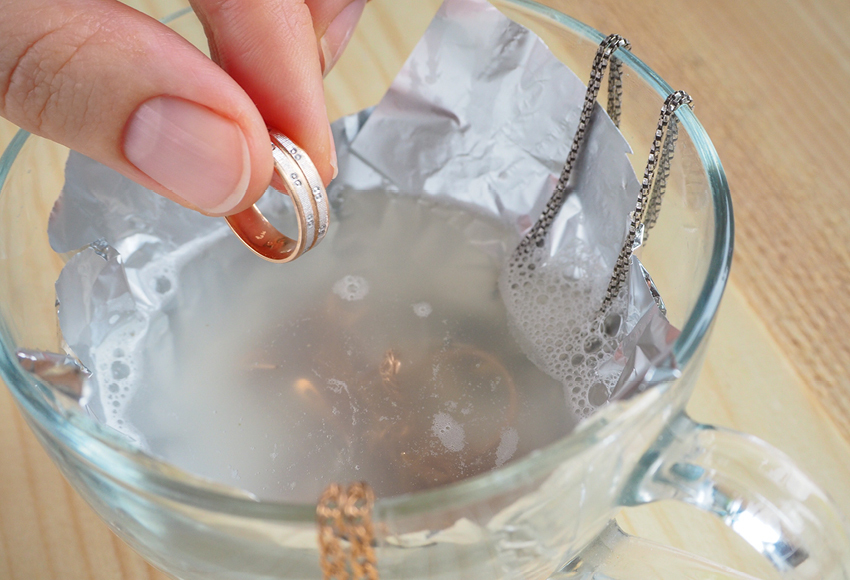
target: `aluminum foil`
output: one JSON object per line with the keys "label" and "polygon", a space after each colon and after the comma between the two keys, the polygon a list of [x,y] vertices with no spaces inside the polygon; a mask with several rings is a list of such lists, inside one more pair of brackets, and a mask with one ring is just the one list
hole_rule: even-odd
{"label": "aluminum foil", "polygon": [[67,355],[24,349],[19,349],[16,353],[18,362],[23,369],[37,376],[64,399],[68,399],[79,405],[85,406],[91,391],[88,381],[91,376],[91,372],[80,364],[75,358]]}
{"label": "aluminum foil", "polygon": [[[430,196],[451,204],[463,204],[501,219],[521,234],[532,225],[552,192],[576,131],[586,84],[553,56],[541,39],[482,0],[447,0],[378,106],[333,123],[341,173],[328,189],[332,201],[343,191],[384,189],[399,195]],[[112,380],[124,380],[121,370],[102,368],[98,353],[143,349],[146,339],[167,340],[170,331],[161,312],[174,307],[171,284],[182,267],[230,232],[223,220],[205,217],[163,198],[80,154],[71,153],[66,166],[66,183],[49,221],[51,247],[59,253],[78,251],[66,265],[56,285],[61,329],[71,352],[94,373],[95,393],[87,407],[91,414],[134,439],[140,438],[106,413]],[[605,268],[613,269],[640,186],[628,158],[630,146],[598,104],[571,182],[573,193],[550,231],[549,250],[553,255],[579,238],[594,246]],[[668,353],[676,334],[664,316],[663,302],[638,258],[633,258],[626,335],[616,355],[603,371],[621,374],[615,395],[636,391],[628,382],[640,377],[649,363]],[[273,217],[292,211],[278,193],[261,199],[261,209]],[[144,381],[144,372],[135,372],[129,394]]]}

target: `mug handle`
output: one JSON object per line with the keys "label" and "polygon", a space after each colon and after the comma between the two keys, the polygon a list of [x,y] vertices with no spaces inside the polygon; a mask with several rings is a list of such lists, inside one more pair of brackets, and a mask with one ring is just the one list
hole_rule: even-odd
{"label": "mug handle", "polygon": [[[679,500],[718,517],[769,561],[785,580],[850,580],[850,530],[841,514],[826,495],[783,453],[755,437],[730,430],[696,423],[683,413],[672,421],[649,451],[644,455],[620,499],[621,506],[636,506],[664,499]],[[640,559],[663,553],[662,560],[669,557],[669,549],[609,531],[608,540],[613,549],[599,550],[599,539],[576,558],[583,559],[585,572],[596,566],[600,571],[613,567],[620,570],[628,552]],[[608,577],[622,580],[633,578],[658,578],[658,575],[634,575],[636,560],[629,557],[629,564],[621,569],[627,573]],[[678,566],[693,566],[699,561],[698,569],[704,570],[707,563],[692,556],[678,553]],[[562,572],[572,574],[555,578],[593,578],[593,575],[573,575],[569,570],[577,570],[575,558]],[[721,577],[746,577],[725,568],[718,568],[725,571]],[[701,573],[694,576],[681,575],[678,577],[711,577]],[[633,549],[637,542],[643,545],[643,551]]]}
{"label": "mug handle", "polygon": [[683,580],[758,580],[752,577],[684,552],[627,534],[612,520],[604,532],[549,580]]}

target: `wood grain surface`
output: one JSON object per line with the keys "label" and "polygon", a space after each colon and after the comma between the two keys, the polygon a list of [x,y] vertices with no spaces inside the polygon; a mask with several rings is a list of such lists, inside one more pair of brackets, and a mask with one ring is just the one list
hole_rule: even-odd
{"label": "wood grain surface", "polygon": [[[676,88],[684,88],[698,100],[697,113],[719,151],[729,178],[736,218],[736,251],[732,279],[719,314],[701,378],[688,410],[696,420],[732,427],[758,436],[784,451],[828,491],[846,514],[850,511],[850,341],[843,334],[850,318],[850,119],[850,4],[845,0],[671,0],[663,4],[644,0],[547,0],[552,5],[606,33],[617,32],[630,39],[635,51]],[[165,580],[110,532],[63,479],[34,438],[4,388],[0,392],[0,580]],[[776,576],[745,543],[715,520],[688,507],[663,503],[624,511],[619,521],[629,532],[666,543],[764,578]],[[373,0],[346,55],[327,81],[330,85],[356,76],[359,59],[386,59],[383,84],[363,86],[364,96],[376,100],[396,72],[397,50],[408,43],[369,33],[380,27],[401,37],[422,32],[393,29],[393,11],[414,10],[429,16],[437,6],[437,0]],[[180,0],[136,0],[129,3],[159,18],[184,4]],[[358,100],[328,102],[333,117],[351,111]],[[0,119],[0,147],[7,145],[16,128]]]}

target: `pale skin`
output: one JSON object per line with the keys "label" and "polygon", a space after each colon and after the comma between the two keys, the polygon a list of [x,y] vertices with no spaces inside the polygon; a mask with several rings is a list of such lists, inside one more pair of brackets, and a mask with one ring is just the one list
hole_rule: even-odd
{"label": "pale skin", "polygon": [[114,0],[0,0],[0,115],[31,132],[63,144],[101,162],[159,194],[208,215],[230,215],[246,209],[260,197],[272,178],[272,157],[267,127],[277,128],[309,153],[326,184],[335,174],[336,158],[323,95],[323,78],[342,53],[368,0],[190,0],[204,27],[211,47],[212,61],[165,25]]}

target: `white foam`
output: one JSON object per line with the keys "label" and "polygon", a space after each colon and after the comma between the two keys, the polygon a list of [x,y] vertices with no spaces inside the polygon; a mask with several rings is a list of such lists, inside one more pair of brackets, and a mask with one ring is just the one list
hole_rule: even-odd
{"label": "white foam", "polygon": [[123,434],[143,448],[147,446],[142,435],[127,419],[127,410],[142,381],[142,374],[131,354],[135,353],[145,334],[144,326],[138,318],[125,321],[112,332],[108,334],[96,348],[92,349],[91,356],[95,363],[98,386],[97,390],[104,423],[109,427]]}
{"label": "white foam", "polygon": [[432,306],[427,302],[421,302],[413,305],[413,310],[416,315],[421,318],[427,318],[432,312]]}
{"label": "white foam", "polygon": [[499,445],[496,452],[496,460],[495,464],[498,468],[511,459],[518,447],[519,437],[517,430],[512,427],[502,431]]}
{"label": "white foam", "polygon": [[342,393],[343,390],[350,395],[350,392],[347,384],[343,381],[333,378],[327,380],[328,385],[332,391],[338,394]]}
{"label": "white foam", "polygon": [[347,275],[336,282],[333,287],[333,292],[345,301],[353,301],[362,300],[369,293],[369,284],[363,277],[351,275]]}
{"label": "white foam", "polygon": [[[500,276],[499,287],[511,321],[512,328],[526,355],[542,370],[563,384],[567,401],[578,415],[586,417],[606,401],[608,394],[616,382],[617,376],[599,374],[598,369],[614,355],[622,319],[618,314],[601,315],[600,310],[611,271],[599,255],[581,240],[577,240],[552,258],[547,257],[545,249],[535,249],[510,260]],[[607,312],[621,312],[622,304],[616,301]]]}
{"label": "white foam", "polygon": [[462,426],[447,413],[443,412],[438,412],[434,417],[431,431],[441,442],[447,450],[454,452],[458,452],[464,449],[465,443],[465,432]]}

